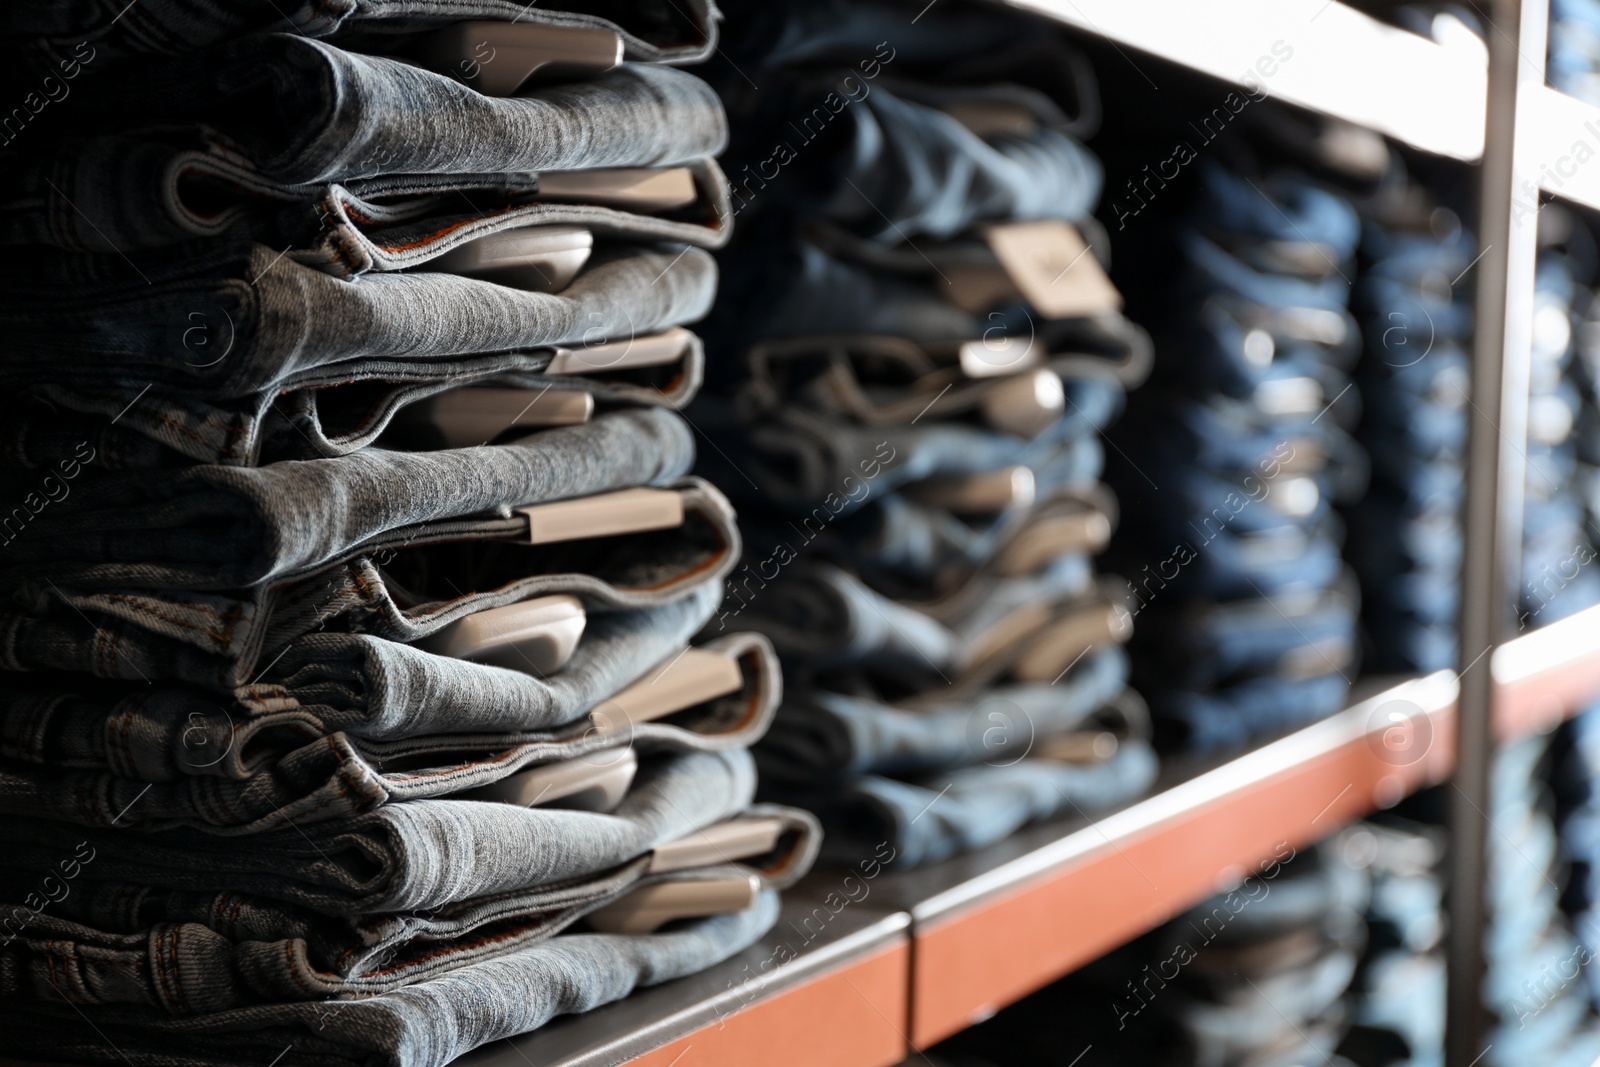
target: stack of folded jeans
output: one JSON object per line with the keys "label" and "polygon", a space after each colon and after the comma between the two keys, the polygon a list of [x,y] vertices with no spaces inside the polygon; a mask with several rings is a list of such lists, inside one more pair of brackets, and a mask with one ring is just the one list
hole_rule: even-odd
{"label": "stack of folded jeans", "polygon": [[1539,258],[1534,302],[1520,606],[1521,627],[1538,627],[1600,602],[1600,570],[1590,565],[1595,558],[1578,459],[1580,447],[1578,435],[1587,369],[1576,356],[1579,316],[1587,310],[1593,295],[1582,285],[1586,274],[1584,260],[1592,260],[1593,245],[1587,231],[1568,211],[1558,208],[1540,215],[1540,241],[1546,245]]}
{"label": "stack of folded jeans", "polygon": [[1579,400],[1577,423],[1573,433],[1575,452],[1575,488],[1585,513],[1585,530],[1592,543],[1600,539],[1600,293],[1591,290],[1583,294],[1575,308],[1579,312],[1569,376],[1577,389]]}
{"label": "stack of folded jeans", "polygon": [[[1560,985],[1575,984],[1585,987],[1593,1010],[1600,1011],[1600,967],[1594,966],[1600,957],[1600,788],[1600,706],[1592,706],[1560,727],[1553,749],[1551,775],[1565,877],[1561,904],[1582,950],[1553,977]],[[1552,979],[1545,976],[1543,984],[1548,986]]]}
{"label": "stack of folded jeans", "polygon": [[1118,430],[1118,444],[1130,461],[1112,468],[1126,516],[1116,558],[1130,576],[1138,603],[1134,680],[1148,697],[1163,744],[1197,750],[1231,747],[1329,715],[1343,705],[1356,657],[1356,595],[1339,553],[1344,530],[1332,502],[1360,495],[1365,483],[1366,457],[1345,430],[1357,411],[1355,391],[1345,374],[1358,349],[1357,331],[1346,306],[1359,222],[1348,202],[1286,166],[1254,176],[1209,157],[1195,164],[1198,189],[1178,232],[1176,277],[1165,297],[1163,330],[1157,333],[1157,388],[1141,391]]}
{"label": "stack of folded jeans", "polygon": [[[1094,121],[1094,86],[1088,69],[1048,25],[998,11],[930,8],[909,32],[904,10],[894,5],[785,3],[737,13],[728,27],[733,71],[723,85],[734,129],[728,161],[742,235],[724,256],[725,289],[708,334],[714,373],[690,415],[717,447],[701,449],[701,470],[739,503],[750,547],[712,632],[734,623],[769,635],[784,661],[787,697],[758,753],[764,795],[820,812],[832,856],[891,855],[908,867],[1001,839],[1032,819],[1099,809],[1140,794],[1156,774],[1145,708],[1125,687],[1128,614],[1118,582],[1097,578],[1090,563],[1116,523],[1115,503],[1097,482],[1103,459],[1097,434],[1120,410],[1124,390],[1142,379],[1150,353],[1145,335],[1125,319],[1084,234],[1102,255],[1107,241],[1090,216],[1102,185],[1099,163],[1078,139]],[[1007,259],[1015,252],[1048,271],[1039,279]]]}
{"label": "stack of folded jeans", "polygon": [[782,697],[776,656],[764,637],[730,632],[694,646],[742,549],[730,503],[691,471],[695,438],[680,414],[704,375],[701,343],[683,327],[709,309],[730,211],[717,164],[727,122],[711,88],[675,67],[714,49],[710,5],[615,5],[624,27],[582,12],[473,0],[419,16],[416,3],[366,2],[310,11],[284,35],[281,16],[247,5],[11,6],[21,70],[78,64],[70,92],[13,141],[0,211],[5,429],[0,455],[0,813],[0,1026],[8,1054],[76,1062],[439,1065],[476,1046],[702,968],[752,944],[776,919],[776,891],[805,873],[819,846],[814,817],[756,801],[751,755]]}
{"label": "stack of folded jeans", "polygon": [[1566,871],[1561,904],[1585,953],[1579,957],[1581,976],[1576,979],[1587,988],[1591,1003],[1600,1009],[1600,967],[1593,966],[1600,953],[1600,787],[1600,708],[1592,706],[1561,726],[1553,750],[1551,779],[1555,798],[1561,849]]}
{"label": "stack of folded jeans", "polygon": [[1432,671],[1457,666],[1457,622],[1462,546],[1460,511],[1463,499],[1471,332],[1471,287],[1460,280],[1475,256],[1473,238],[1450,209],[1437,205],[1397,162],[1384,186],[1365,203],[1360,273],[1352,300],[1366,341],[1356,375],[1364,407],[1356,436],[1375,461],[1368,494],[1348,510],[1348,555],[1360,579],[1369,668],[1378,671]]}
{"label": "stack of folded jeans", "polygon": [[934,1055],[972,1054],[1009,1067],[1039,1064],[1158,1064],[1186,1067],[1290,1067],[1311,1063],[1350,1067],[1335,1051],[1350,1024],[1349,988],[1366,938],[1364,919],[1370,887],[1367,871],[1345,857],[1347,839],[1339,837],[1299,856],[1286,844],[1234,889],[1202,903],[1166,925],[934,1048]]}

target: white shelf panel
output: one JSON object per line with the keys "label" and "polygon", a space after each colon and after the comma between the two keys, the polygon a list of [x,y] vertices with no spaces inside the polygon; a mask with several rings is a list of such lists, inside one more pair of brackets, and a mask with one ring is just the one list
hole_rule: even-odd
{"label": "white shelf panel", "polygon": [[[1487,87],[1487,52],[1477,39],[1466,38],[1446,46],[1377,21],[1333,0],[1005,0],[1013,6],[1039,13],[1137,50],[1126,57],[1161,92],[1160,73],[1138,53],[1148,53],[1238,85],[1254,84],[1271,96],[1371,128],[1427,152],[1473,161],[1482,155]],[[1211,106],[1223,107],[1223,94],[1215,101],[1176,99],[1162,103],[1202,114]]]}
{"label": "white shelf panel", "polygon": [[[1545,190],[1581,205],[1600,210],[1600,109],[1545,86],[1535,96],[1533,106],[1524,114],[1528,129],[1529,171],[1538,175],[1538,181]],[[1525,218],[1531,215],[1535,199],[1531,190],[1519,190],[1515,201],[1523,208],[1518,217]]]}

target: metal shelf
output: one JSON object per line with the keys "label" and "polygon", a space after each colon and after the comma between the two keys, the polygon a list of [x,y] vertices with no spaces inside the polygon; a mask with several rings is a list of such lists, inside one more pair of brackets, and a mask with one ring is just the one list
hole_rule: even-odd
{"label": "metal shelf", "polygon": [[1600,605],[1580,612],[1502,645],[1491,654],[1491,669],[1496,687],[1496,734],[1503,740],[1549,730],[1600,698]]}

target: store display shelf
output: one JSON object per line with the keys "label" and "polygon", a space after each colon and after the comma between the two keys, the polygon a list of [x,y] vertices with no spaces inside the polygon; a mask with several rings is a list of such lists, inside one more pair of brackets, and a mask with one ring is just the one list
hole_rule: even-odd
{"label": "store display shelf", "polygon": [[1585,610],[1513,640],[1496,649],[1490,658],[1497,690],[1496,707],[1496,731],[1502,739],[1548,730],[1600,698],[1600,605]]}
{"label": "store display shelf", "polygon": [[917,1049],[935,1043],[1133,938],[1255,871],[1260,861],[1281,857],[1450,773],[1457,683],[1448,671],[1388,687],[1336,716],[1179,782],[1121,811],[1037,843],[1043,827],[1005,844],[1027,850],[996,864],[992,851],[887,880],[886,901],[905,905],[913,920],[911,1041]]}
{"label": "store display shelf", "polygon": [[[1208,763],[1175,761],[1154,794],[1097,819],[1072,818],[1035,826],[987,849],[918,870],[820,868],[787,895],[777,928],[755,947],[700,975],[654,988],[585,1015],[558,1020],[534,1034],[485,1047],[461,1062],[468,1067],[607,1067],[717,1067],[761,1063],[884,1067],[948,1036],[1144,932],[1282,856],[1450,774],[1454,752],[1455,675],[1440,673],[1399,682],[1362,684],[1370,695],[1338,715],[1240,756]],[[1599,606],[1515,639],[1488,658],[1498,689],[1498,732],[1504,737],[1550,728],[1600,696],[1600,612]]]}
{"label": "store display shelf", "polygon": [[[1482,156],[1487,92],[1487,51],[1479,40],[1464,33],[1447,46],[1376,20],[1335,0],[1150,0],[1135,5],[1124,0],[1004,0],[1013,6],[1039,13],[1106,39],[1250,89],[1376,130],[1419,149],[1464,160]],[[1140,55],[1123,55],[1160,92],[1159,71],[1140,68]],[[1201,102],[1183,99],[1181,106],[1191,109]]]}

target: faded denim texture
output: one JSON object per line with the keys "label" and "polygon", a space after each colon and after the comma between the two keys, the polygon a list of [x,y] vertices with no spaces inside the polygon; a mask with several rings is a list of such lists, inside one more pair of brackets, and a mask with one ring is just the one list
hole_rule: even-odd
{"label": "faded denim texture", "polygon": [[63,841],[87,840],[95,851],[95,877],[177,890],[246,892],[331,914],[423,910],[486,895],[548,885],[599,873],[668,841],[738,814],[754,799],[755,769],[747,752],[736,750],[720,752],[662,752],[645,759],[623,804],[610,813],[525,807],[488,801],[446,798],[412,800],[326,823],[304,824],[273,815],[242,829],[248,838],[177,829],[132,833],[41,819],[14,822],[3,837],[20,870],[50,870]]}
{"label": "faded denim texture", "polygon": [[[359,362],[345,366],[346,379],[217,401],[145,392],[134,407],[119,403],[116,393],[98,394],[43,382],[16,390],[0,410],[0,468],[23,468],[57,474],[56,468],[75,469],[75,456],[90,455],[101,470],[119,470],[178,466],[196,462],[251,467],[284,460],[339,457],[384,440],[384,433],[407,406],[456,388],[480,386],[590,393],[601,412],[621,406],[683,407],[698,391],[704,378],[704,347],[698,337],[685,331],[683,357],[673,364],[612,369],[623,358],[599,342],[433,360]],[[547,370],[557,358],[577,357],[586,374],[550,374]]]}
{"label": "faded denim texture", "polygon": [[501,958],[563,933],[591,911],[645,885],[728,875],[730,869],[756,875],[765,889],[785,889],[809,869],[818,848],[819,830],[814,816],[797,809],[757,804],[744,814],[779,819],[784,829],[774,851],[744,862],[665,874],[650,874],[646,855],[596,876],[543,889],[499,894],[424,912],[332,917],[235,893],[160,892],[133,885],[77,883],[60,913],[39,916],[0,952],[10,958],[6,974],[21,980],[3,992],[13,997],[40,1000],[68,999],[79,1004],[143,1003],[172,1015],[189,1016],[254,1004],[379,995],[486,960]]}
{"label": "faded denim texture", "polygon": [[[598,615],[563,670],[547,677],[443,656],[364,634],[316,634],[295,643],[264,676],[226,695],[136,683],[99,683],[81,676],[11,675],[0,712],[4,756],[30,763],[50,762],[72,770],[106,771],[130,779],[164,783],[192,774],[244,779],[268,769],[289,752],[333,736],[373,764],[458,753],[474,747],[509,749],[508,761],[541,761],[626,744],[629,735],[612,736],[596,730],[587,716],[627,684],[675,656],[711,616],[721,592],[709,586],[659,608]],[[677,724],[697,733],[756,727],[779,682],[765,639],[740,633],[710,643],[740,655],[747,675],[747,691],[695,713],[633,726],[631,737],[639,743],[688,744]]]}
{"label": "faded denim texture", "polygon": [[[19,694],[0,722],[0,752],[16,762],[0,765],[0,809],[18,816],[63,816],[87,825],[134,827],[194,826],[218,833],[243,833],[281,824],[330,821],[407,800],[445,796],[488,785],[519,771],[560,760],[583,758],[602,767],[622,757],[621,749],[714,752],[745,748],[765,734],[782,693],[777,658],[759,635],[737,634],[702,646],[735,657],[744,679],[740,689],[654,721],[622,724],[609,700],[629,679],[625,678],[570,722],[542,730],[517,728],[509,719],[499,728],[430,733],[418,722],[415,733],[379,739],[341,731],[319,736],[311,715],[279,712],[254,717],[187,691],[167,690],[128,699],[107,711],[81,695],[53,690]],[[81,732],[69,740],[55,734],[70,727]],[[650,652],[647,646],[624,650],[635,657]]]}
{"label": "faded denim texture", "polygon": [[628,995],[632,990],[700,971],[743,950],[773,926],[778,914],[777,894],[769,891],[748,911],[689,922],[662,933],[643,935],[576,934],[559,937],[376,997],[348,1002],[272,1004],[205,1014],[187,1019],[161,1019],[144,1007],[79,1008],[63,1005],[6,1006],[1,1016],[15,1051],[85,1062],[244,1067],[282,1052],[284,1042],[293,1046],[283,1063],[316,1067],[382,1064],[386,1067],[440,1067],[476,1046],[537,1028],[559,1014],[585,1011]]}
{"label": "faded denim texture", "polygon": [[[802,804],[819,815],[825,829],[823,856],[836,862],[853,862],[887,842],[896,849],[896,863],[908,868],[934,862],[1002,840],[1031,822],[1059,815],[1100,811],[1135,799],[1156,781],[1157,757],[1142,734],[1149,727],[1141,705],[1123,724],[1126,740],[1110,758],[1098,763],[1078,764],[1009,755],[943,773],[915,776],[906,781],[873,775],[862,776],[834,790],[824,791],[775,782],[762,784],[764,794]],[[1114,721],[1125,704],[1107,709],[1103,714]]]}
{"label": "faded denim texture", "polygon": [[[895,79],[892,58],[882,69],[886,76],[864,88],[853,72],[795,74],[770,85],[771,92],[752,94],[736,118],[747,133],[744,146],[765,150],[774,130],[797,129],[808,145],[797,165],[775,176],[741,167],[745,158],[737,149],[724,160],[741,179],[736,198],[749,197],[752,209],[793,213],[827,220],[865,238],[891,245],[919,238],[949,239],[981,221],[1017,218],[1087,219],[1100,196],[1103,176],[1098,159],[1065,131],[1071,123],[1045,94],[1017,86],[951,87]],[[955,116],[962,106],[1002,105],[1026,116],[1033,128],[976,133]],[[873,54],[882,59],[898,35],[890,34]],[[841,109],[830,105],[847,95],[852,104]]]}
{"label": "faded denim texture", "polygon": [[[661,214],[645,214],[603,205],[541,200],[538,174],[401,175],[294,184],[269,181],[234,159],[127,136],[108,136],[72,144],[45,163],[16,175],[0,203],[0,243],[24,246],[42,244],[80,251],[111,252],[151,248],[199,239],[247,236],[339,278],[356,278],[370,271],[413,269],[468,241],[510,229],[538,225],[579,225],[607,239],[677,242],[715,248],[726,242],[732,216],[726,178],[710,158],[687,161],[695,186],[695,203]],[[86,215],[60,204],[62,182],[75,183],[77,195],[110,219],[103,229]],[[114,188],[105,182],[107,172],[119,176]]]}
{"label": "faded denim texture", "polygon": [[684,498],[685,522],[680,528],[534,547],[517,543],[516,529],[456,529],[441,537],[422,531],[403,547],[365,555],[296,581],[260,586],[246,594],[210,594],[100,586],[92,591],[66,591],[50,581],[27,584],[12,597],[17,610],[0,611],[0,660],[13,670],[77,670],[126,678],[187,680],[219,689],[235,688],[255,678],[298,639],[317,633],[354,633],[414,644],[473,613],[558,593],[579,597],[589,614],[661,606],[706,584],[718,585],[739,558],[740,541],[732,510],[721,494],[702,480],[689,478],[668,483]]}
{"label": "faded denim texture", "polygon": [[[725,116],[713,90],[694,75],[666,67],[628,64],[592,79],[537,88],[520,97],[487,97],[449,77],[396,60],[358,54],[293,34],[264,34],[184,57],[135,59],[105,78],[85,80],[49,120],[72,137],[150,130],[246,163],[261,180],[296,186],[389,174],[474,175],[683,164],[720,153],[728,137]],[[97,169],[91,153],[51,177],[66,198],[90,188],[117,189],[125,199],[92,202],[92,207],[145,207],[157,198],[154,190],[141,190],[136,178],[150,172]],[[131,189],[121,188],[123,178],[136,179]]]}
{"label": "faded denim texture", "polygon": [[464,536],[514,538],[526,532],[527,520],[511,508],[649,484],[663,485],[687,472],[694,455],[693,433],[678,415],[660,408],[613,412],[582,425],[544,430],[508,444],[422,453],[370,449],[337,458],[285,462],[257,469],[210,466],[177,471],[141,470],[77,484],[69,505],[43,510],[7,548],[10,564],[0,575],[7,585],[37,577],[80,587],[225,590],[302,577],[357,555]]}
{"label": "faded denim texture", "polygon": [[[708,450],[701,455],[699,469],[741,504],[764,498],[795,516],[826,506],[831,515],[850,514],[867,498],[865,493],[856,496],[863,475],[870,471],[872,492],[887,493],[928,478],[984,473],[1019,464],[1033,469],[1038,492],[1087,487],[1098,477],[1105,459],[1100,439],[1061,420],[1031,440],[952,422],[890,428],[861,426],[798,406],[786,406],[748,423],[708,400],[691,412],[695,421],[724,451]],[[730,459],[728,447],[741,448],[739,461]]]}
{"label": "faded denim texture", "polygon": [[1077,730],[1125,689],[1127,674],[1126,653],[1112,645],[1091,653],[1057,685],[1000,685],[964,699],[944,698],[937,692],[911,706],[896,706],[864,694],[793,688],[755,754],[764,780],[812,783],[827,779],[846,781],[865,774],[907,775],[965,766],[976,762],[1004,760],[1005,740],[1019,750],[1031,741]]}
{"label": "faded denim texture", "polygon": [[1352,299],[1364,325],[1365,351],[1357,372],[1365,409],[1356,435],[1374,455],[1372,492],[1349,510],[1349,552],[1364,592],[1363,614],[1375,669],[1424,671],[1457,666],[1456,622],[1462,542],[1458,512],[1464,497],[1472,314],[1469,295],[1447,284],[1470,264],[1475,253],[1472,235],[1449,213],[1399,211],[1397,204],[1375,203],[1362,235],[1363,266]]}
{"label": "faded denim texture", "polygon": [[[76,410],[98,413],[195,459],[255,463],[263,418],[278,393],[369,381],[447,382],[453,374],[536,372],[547,366],[549,346],[583,347],[660,331],[704,316],[716,291],[716,264],[704,251],[601,246],[575,281],[559,294],[527,292],[468,277],[432,272],[373,274],[352,285],[251,241],[217,241],[175,246],[146,258],[136,269],[117,254],[90,256],[43,250],[27,264],[0,265],[0,322],[12,342],[0,364],[0,380],[13,387],[35,385],[40,399]],[[92,318],[81,314],[86,298],[97,308]]]}

